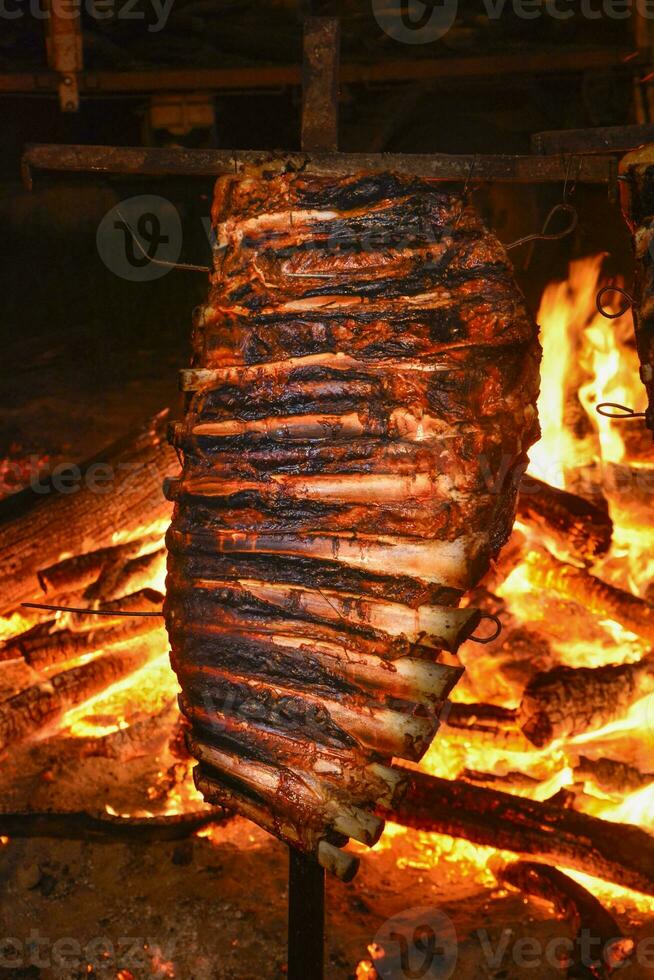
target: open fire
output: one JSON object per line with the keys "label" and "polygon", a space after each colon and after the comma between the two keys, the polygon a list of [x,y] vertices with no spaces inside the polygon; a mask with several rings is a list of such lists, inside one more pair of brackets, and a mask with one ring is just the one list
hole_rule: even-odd
{"label": "open fire", "polygon": [[[545,291],[538,316],[544,353],[539,408],[543,439],[532,449],[515,530],[498,563],[470,600],[502,620],[502,635],[485,645],[467,642],[458,653],[467,670],[443,716],[441,732],[418,769],[434,776],[497,790],[654,832],[654,776],[650,762],[654,739],[654,660],[648,655],[654,640],[654,533],[650,525],[654,462],[650,435],[638,422],[612,421],[597,414],[595,405],[608,401],[645,409],[630,312],[609,321],[595,309],[603,256],[573,262],[567,282],[553,284]],[[0,619],[0,745],[10,768],[16,748],[57,736],[60,752],[122,758],[121,753],[157,755],[157,775],[136,803],[119,792],[96,803],[110,815],[137,817],[182,814],[202,808],[191,778],[192,764],[184,753],[176,704],[177,684],[168,664],[168,641],[159,618],[87,617],[74,613],[19,611]],[[157,612],[165,590],[163,535],[169,511],[138,516],[132,529],[82,556],[62,552],[38,574],[47,603]],[[391,821],[377,849],[394,848],[398,835],[415,834],[415,858],[397,858],[426,869],[444,860],[485,885],[496,884],[504,863],[517,855],[445,834],[411,830]],[[629,900],[641,911],[654,912],[654,899],[573,870],[569,873],[608,903]],[[159,449],[163,458],[150,474],[153,481],[173,468],[169,449]],[[374,958],[360,963],[358,977],[374,977]],[[221,827],[199,831],[220,840]]]}
{"label": "open fire", "polygon": [[[467,672],[453,693],[453,700],[496,705],[515,711],[516,727],[486,725],[481,715],[473,737],[461,737],[448,724],[421,766],[437,775],[469,778],[543,801],[564,790],[574,794],[574,808],[606,819],[654,828],[654,773],[648,773],[654,737],[654,675],[646,660],[654,635],[654,613],[648,601],[654,575],[653,540],[647,495],[653,474],[650,438],[637,424],[609,420],[595,412],[595,405],[609,400],[643,410],[646,396],[639,381],[630,311],[611,321],[597,312],[595,298],[601,284],[602,255],[571,263],[569,280],[547,287],[538,313],[543,351],[541,395],[538,403],[543,437],[532,449],[523,491],[538,493],[528,477],[533,476],[557,488],[574,491],[597,504],[604,500],[614,528],[610,548],[592,561],[567,550],[559,536],[549,535],[547,523],[517,521],[514,534],[488,584],[487,602],[499,613],[505,627],[501,636],[485,648],[468,642],[460,651]],[[537,676],[561,666],[601,670],[608,665],[627,665],[614,685],[605,673],[611,692],[585,685],[580,689],[597,703],[578,706],[587,712],[587,724],[571,735],[548,738],[541,747],[519,742],[527,711],[523,694]],[[577,707],[569,701],[551,706],[553,713],[567,712]],[[616,588],[606,592],[595,589],[598,579]],[[564,696],[575,699],[575,684],[569,680]]]}

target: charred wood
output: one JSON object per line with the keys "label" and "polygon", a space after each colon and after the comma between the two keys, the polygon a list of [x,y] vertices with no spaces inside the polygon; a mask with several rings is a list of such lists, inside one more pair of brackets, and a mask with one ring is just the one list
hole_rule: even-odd
{"label": "charred wood", "polygon": [[517,517],[544,537],[546,542],[551,542],[558,554],[569,554],[575,558],[590,561],[606,553],[610,547],[613,529],[611,518],[605,509],[575,494],[558,489],[529,475],[523,478],[518,500]]}
{"label": "charred wood", "polygon": [[[96,738],[91,737],[85,738],[81,737],[67,738],[64,750],[64,755],[67,763],[72,758],[81,758],[96,757],[117,760],[124,762],[150,754],[166,740],[171,737],[171,731],[178,715],[176,702],[173,698],[161,711],[135,721],[126,727]],[[58,752],[61,746],[56,746]]]}
{"label": "charred wood", "polygon": [[164,548],[159,548],[131,558],[123,564],[116,564],[103,568],[96,581],[90,584],[85,593],[85,598],[93,602],[94,607],[103,607],[106,603],[134,593],[150,583],[160,570],[165,568],[165,557],[166,553]]}
{"label": "charred wood", "polygon": [[[85,590],[92,586],[111,569],[121,570],[143,552],[153,548],[161,538],[150,539],[146,538],[135,540],[123,545],[118,545],[78,554],[39,571],[38,578],[42,591],[52,598],[64,594]],[[122,594],[126,594],[128,590],[124,589]]]}
{"label": "charred wood", "polygon": [[509,709],[490,704],[448,702],[440,716],[444,734],[451,737],[459,735],[466,741],[471,741],[475,744],[483,744],[507,751],[531,751],[532,747],[517,723],[517,713],[515,709]]}
{"label": "charred wood", "polygon": [[650,653],[637,663],[613,665],[594,668],[576,668],[560,666],[534,676],[525,689],[518,714],[518,720],[523,732],[535,746],[542,748],[557,738],[573,737],[599,728],[622,717],[636,701],[654,692],[654,653]]}
{"label": "charred wood", "polygon": [[385,817],[400,824],[421,830],[463,838],[477,844],[529,855],[546,864],[574,869],[650,895],[654,895],[654,838],[637,826],[612,823],[571,810],[458,781],[452,781],[413,771],[405,797],[392,809],[383,811]]}
{"label": "charred wood", "polygon": [[458,778],[476,785],[499,789],[534,790],[541,782],[537,779],[517,771],[513,771],[503,774],[499,774],[473,770],[465,768],[459,773]]}
{"label": "charred wood", "polygon": [[[536,862],[518,861],[505,867],[498,876],[502,882],[520,890],[523,894],[550,902],[558,913],[570,921],[576,934],[574,945],[567,970],[567,977],[571,980],[605,980],[631,957],[635,949],[635,942],[629,937],[625,936],[614,918],[589,891],[559,870]],[[599,958],[592,951],[600,949]]]}
{"label": "charred wood", "polygon": [[114,444],[82,467],[78,492],[72,493],[36,493],[30,489],[5,499],[0,505],[0,548],[3,558],[0,574],[0,612],[10,612],[23,601],[33,599],[42,592],[38,573],[55,565],[63,553],[70,552],[72,546],[78,554],[111,546],[118,532],[128,542],[162,530],[171,511],[160,490],[164,476],[176,469],[177,461],[174,451],[166,445],[166,412],[154,418],[138,432]]}
{"label": "charred wood", "polygon": [[37,683],[0,704],[0,751],[4,751],[19,742],[31,737],[38,736],[61,721],[66,712],[101,692],[113,684],[146,665],[153,655],[146,640],[108,653]]}
{"label": "charred wood", "polygon": [[654,782],[654,772],[646,773],[624,762],[607,758],[591,759],[581,755],[573,770],[576,780],[590,780],[602,791],[621,800],[627,794],[635,792]]}
{"label": "charred wood", "polygon": [[525,559],[530,582],[538,588],[549,589],[585,607],[597,616],[612,619],[628,630],[650,642],[654,642],[654,606],[631,593],[604,582],[586,570],[564,563],[543,550],[529,551]]}
{"label": "charred wood", "polygon": [[185,814],[166,815],[151,817],[129,817],[112,815],[105,812],[93,813],[81,811],[35,811],[0,812],[0,834],[12,838],[23,838],[38,837],[110,843],[116,841],[131,841],[141,843],[178,840],[189,836],[209,824],[223,821],[227,815],[222,807],[208,807],[203,810]]}
{"label": "charred wood", "polygon": [[[42,670],[53,665],[70,661],[90,653],[106,649],[160,629],[163,622],[157,617],[137,617],[87,616],[74,614],[74,627],[52,631],[52,623],[45,624],[7,642],[0,650],[0,660],[20,659],[36,670]],[[164,597],[152,590],[144,590],[145,594],[140,593],[115,603],[117,608],[135,611],[159,611]]]}

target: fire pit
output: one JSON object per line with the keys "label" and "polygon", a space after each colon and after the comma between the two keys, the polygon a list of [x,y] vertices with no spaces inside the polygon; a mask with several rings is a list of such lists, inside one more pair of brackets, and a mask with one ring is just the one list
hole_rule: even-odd
{"label": "fire pit", "polygon": [[[46,439],[29,462],[14,441],[0,467],[8,492],[0,507],[0,885],[9,900],[0,945],[0,978],[323,978],[331,979],[574,977],[643,976],[654,969],[654,677],[650,481],[652,472],[651,207],[649,151],[620,156],[652,135],[650,126],[540,134],[530,155],[338,153],[338,22],[310,16],[305,22],[301,153],[33,144],[22,157],[27,187],[35,171],[89,172],[102,181],[219,177],[212,217],[213,267],[154,256],[171,239],[148,209],[135,230],[119,204],[103,216],[96,240],[107,269],[116,259],[100,230],[119,230],[130,268],[212,274],[208,302],[194,313],[191,367],[182,372],[183,407],[160,410],[82,464],[60,469]],[[635,286],[605,277],[600,232],[576,240],[576,259],[543,290],[538,314],[543,352],[538,410],[543,435],[535,445],[538,346],[534,321],[514,280],[508,254],[536,312],[529,268],[536,247],[568,238],[581,225],[576,186],[606,190],[614,212],[620,195],[635,247]],[[86,84],[78,58],[66,76],[61,38],[77,36],[55,15],[51,43],[63,108],[74,112]],[[519,191],[553,183],[562,189],[540,229],[526,234],[519,221]],[[172,118],[171,135],[193,119],[213,120],[210,102],[166,103],[151,106],[150,125]],[[522,237],[489,232],[478,215],[505,207]],[[483,180],[491,185],[482,204],[471,200]],[[344,881],[328,881],[326,921],[324,867]],[[388,11],[377,22],[390,38]]]}
{"label": "fire pit", "polygon": [[[614,957],[628,956],[654,912],[654,853],[650,838],[654,776],[651,766],[654,672],[648,655],[654,623],[648,590],[651,574],[649,517],[644,501],[652,449],[646,432],[596,415],[595,404],[605,400],[643,407],[630,313],[609,321],[595,309],[603,259],[596,256],[572,263],[568,280],[547,287],[538,313],[543,347],[542,387],[539,405],[543,435],[531,452],[512,540],[469,600],[502,620],[500,637],[483,646],[467,641],[458,653],[466,672],[441,716],[441,731],[383,837],[365,860],[365,877],[343,896],[330,887],[343,958],[360,949],[356,977],[384,976],[383,936],[375,938],[380,923],[398,908],[398,888],[408,909],[419,908],[407,882],[421,882],[460,935],[463,896],[473,895],[477,914],[493,895],[493,929],[505,915],[510,923],[519,894],[536,895],[554,904],[569,928],[601,929]],[[99,840],[113,854],[162,853],[174,876],[198,861],[218,888],[231,926],[240,933],[239,907],[244,903],[244,882],[226,885],[243,843],[253,878],[260,861],[273,861],[264,892],[272,903],[285,871],[280,849],[241,819],[206,810],[193,784],[176,702],[177,687],[167,663],[168,642],[159,617],[122,618],[118,612],[159,612],[164,588],[163,532],[170,511],[160,492],[160,476],[175,466],[162,415],[100,456],[119,472],[137,464],[147,476],[124,512],[107,516],[106,529],[89,508],[94,494],[50,495],[22,515],[14,500],[0,532],[6,537],[11,606],[19,601],[104,610],[108,615],[91,619],[79,613],[20,608],[2,618],[2,680],[3,810],[0,821],[6,863],[15,848],[15,885],[31,908],[70,887],[69,872],[93,849],[91,876],[99,875]],[[153,971],[175,969],[154,941],[142,951]],[[21,545],[20,526],[44,527],[35,555]],[[63,524],[84,551],[55,560],[64,550],[56,530]],[[458,964],[473,975],[484,949],[477,943]],[[588,911],[575,886],[581,884],[603,904]],[[616,935],[608,935],[603,915],[612,913]],[[277,956],[283,963],[283,946],[276,936]],[[547,869],[566,869],[561,881]],[[259,955],[251,945],[240,959]],[[543,920],[543,943],[552,938]],[[18,933],[20,911],[11,914]]]}

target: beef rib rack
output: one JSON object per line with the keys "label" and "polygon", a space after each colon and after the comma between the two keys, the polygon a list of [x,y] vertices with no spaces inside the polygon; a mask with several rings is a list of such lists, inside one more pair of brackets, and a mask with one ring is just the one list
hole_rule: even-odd
{"label": "beef rib rack", "polygon": [[536,328],[513,278],[505,250],[461,197],[432,182],[390,173],[335,178],[258,172],[219,178],[212,213],[217,245],[208,303],[195,313],[192,368],[181,373],[187,400],[185,419],[173,426],[170,437],[183,456],[183,473],[166,487],[176,507],[170,531],[166,618],[192,753],[199,760],[195,781],[208,800],[233,808],[347,880],[357,871],[357,858],[342,849],[349,837],[372,846],[384,828],[376,809],[397,801],[405,780],[391,759],[420,760],[437,731],[439,710],[462,671],[438,661],[441,649],[453,652],[478,627],[480,612],[458,606],[465,590],[475,585],[512,530],[517,478],[538,429],[535,405],[540,351]]}

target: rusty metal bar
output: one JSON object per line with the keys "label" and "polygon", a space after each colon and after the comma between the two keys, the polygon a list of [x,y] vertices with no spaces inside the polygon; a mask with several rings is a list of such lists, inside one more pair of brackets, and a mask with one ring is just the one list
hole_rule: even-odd
{"label": "rusty metal bar", "polygon": [[48,65],[56,74],[60,108],[65,112],[73,112],[79,110],[79,74],[83,68],[83,57],[80,0],[46,0],[47,15],[45,19],[46,49]]}
{"label": "rusty metal bar", "polygon": [[549,156],[491,155],[326,153],[318,154],[174,148],[118,147],[56,144],[28,144],[22,158],[23,177],[29,187],[33,170],[60,172],[128,175],[213,177],[225,173],[238,173],[249,167],[263,167],[271,173],[301,169],[310,174],[345,175],[364,170],[372,172],[397,171],[447,182],[467,180],[513,183],[535,183],[558,182],[568,179],[591,184],[611,184],[615,179],[615,157],[605,155],[553,155]]}
{"label": "rusty metal bar", "polygon": [[325,895],[325,871],[312,857],[303,854],[289,847],[289,899],[288,922],[288,980],[322,980],[324,973]]}
{"label": "rusty metal bar", "polygon": [[317,152],[332,152],[338,149],[338,105],[340,28],[337,18],[308,16],[304,22],[302,89],[303,96],[302,108],[301,146],[304,151]]}
{"label": "rusty metal bar", "polygon": [[[629,71],[642,62],[629,48],[563,48],[487,56],[429,58],[341,64],[339,75],[342,84],[377,84],[486,77],[490,78],[531,74],[563,74],[615,68]],[[80,72],[78,79],[80,90],[84,95],[149,93],[153,92],[218,91],[278,88],[301,85],[302,73],[300,64],[271,66],[205,69],[182,69]],[[57,93],[58,77],[54,71],[32,72],[0,73],[0,94]]]}
{"label": "rusty metal bar", "polygon": [[654,124],[632,125],[549,131],[534,134],[531,138],[531,148],[533,153],[543,155],[560,153],[575,154],[606,153],[610,152],[621,153],[634,149],[645,143],[654,142]]}

